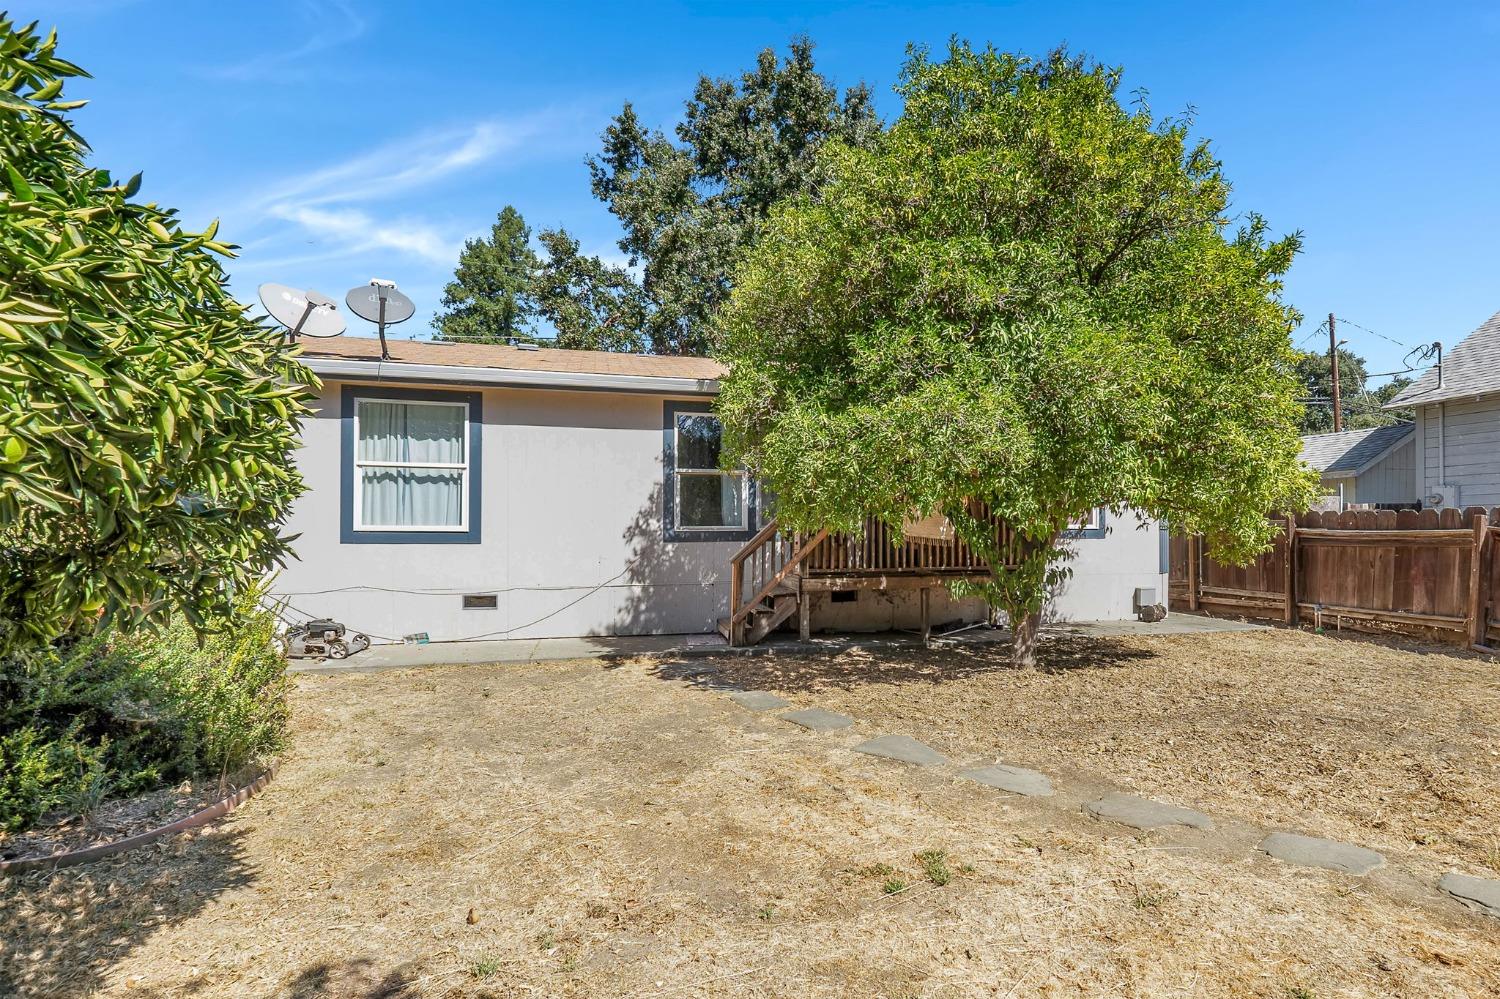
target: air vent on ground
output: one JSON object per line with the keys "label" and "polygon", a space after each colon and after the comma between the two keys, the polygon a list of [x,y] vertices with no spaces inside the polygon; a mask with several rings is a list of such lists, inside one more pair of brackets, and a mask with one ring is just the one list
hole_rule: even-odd
{"label": "air vent on ground", "polygon": [[463,609],[497,609],[497,594],[469,594],[462,597],[462,603]]}
{"label": "air vent on ground", "polygon": [[858,596],[858,591],[833,591],[831,594],[831,602],[835,603],[850,602],[857,602]]}

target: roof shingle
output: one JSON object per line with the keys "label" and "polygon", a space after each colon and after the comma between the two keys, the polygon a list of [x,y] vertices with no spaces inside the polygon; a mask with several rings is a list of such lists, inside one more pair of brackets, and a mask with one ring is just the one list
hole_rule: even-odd
{"label": "roof shingle", "polygon": [[1413,431],[1413,424],[1404,422],[1386,426],[1302,437],[1301,459],[1311,468],[1321,473],[1357,473],[1392,448]]}
{"label": "roof shingle", "polygon": [[[525,349],[505,345],[387,339],[391,360],[386,364],[399,363],[606,375],[634,375],[702,380],[720,379],[727,371],[717,360],[701,357],[642,355],[608,352],[543,348]],[[300,339],[304,357],[380,361],[379,338],[339,336],[325,339]]]}

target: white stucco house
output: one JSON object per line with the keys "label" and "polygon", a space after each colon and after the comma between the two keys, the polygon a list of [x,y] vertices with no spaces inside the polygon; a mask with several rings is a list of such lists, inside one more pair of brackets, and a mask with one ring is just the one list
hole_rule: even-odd
{"label": "white stucco house", "polygon": [[[748,623],[816,630],[874,630],[917,626],[925,606],[932,622],[983,618],[983,606],[949,599],[946,589],[929,585],[967,557],[950,543],[915,541],[881,554],[878,540],[829,539],[807,548],[811,555],[782,573],[804,539],[783,538],[763,517],[754,481],[718,469],[719,425],[711,410],[722,369],[710,359],[394,340],[384,362],[375,338],[304,340],[304,362],[324,380],[297,459],[308,490],[295,504],[288,526],[296,555],[271,587],[294,615],[334,618],[380,642],[423,633],[432,641],[605,635],[710,633],[731,614],[731,591],[736,590]],[[1138,588],[1166,594],[1165,536],[1153,525],[1101,510],[1075,533],[1074,575],[1047,610],[1055,618],[1120,619],[1133,615]]]}
{"label": "white stucco house", "polygon": [[1425,507],[1500,506],[1500,313],[1496,313],[1452,349],[1444,352],[1442,361],[1388,402],[1385,409],[1412,409],[1415,415],[1414,488]]}
{"label": "white stucco house", "polygon": [[1404,422],[1381,427],[1302,436],[1302,462],[1319,473],[1332,507],[1342,511],[1353,504],[1379,509],[1396,509],[1420,506],[1415,476],[1416,435],[1412,424]]}

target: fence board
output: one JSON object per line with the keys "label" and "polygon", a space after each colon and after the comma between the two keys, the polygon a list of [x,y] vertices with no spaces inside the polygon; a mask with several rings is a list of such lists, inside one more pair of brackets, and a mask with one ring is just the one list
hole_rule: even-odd
{"label": "fence board", "polygon": [[1276,519],[1278,529],[1270,549],[1245,566],[1224,565],[1201,553],[1196,574],[1188,563],[1202,547],[1201,540],[1173,535],[1169,550],[1169,594],[1173,607],[1190,608],[1200,601],[1206,610],[1255,617],[1308,620],[1322,609],[1323,616],[1438,632],[1461,642],[1490,641],[1500,630],[1500,511],[1474,507],[1463,510],[1305,512],[1293,518],[1295,553],[1288,548],[1286,519]]}

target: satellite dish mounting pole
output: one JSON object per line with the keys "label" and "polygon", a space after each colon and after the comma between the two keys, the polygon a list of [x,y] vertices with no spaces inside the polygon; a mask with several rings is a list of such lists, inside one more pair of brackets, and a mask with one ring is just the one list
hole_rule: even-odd
{"label": "satellite dish mounting pole", "polygon": [[307,319],[317,307],[315,303],[309,301],[306,306],[296,325],[288,329],[288,343],[295,343],[300,332]]}
{"label": "satellite dish mounting pole", "polygon": [[385,334],[388,288],[382,285],[376,287],[379,301],[377,326],[381,347],[381,360],[390,360]]}

